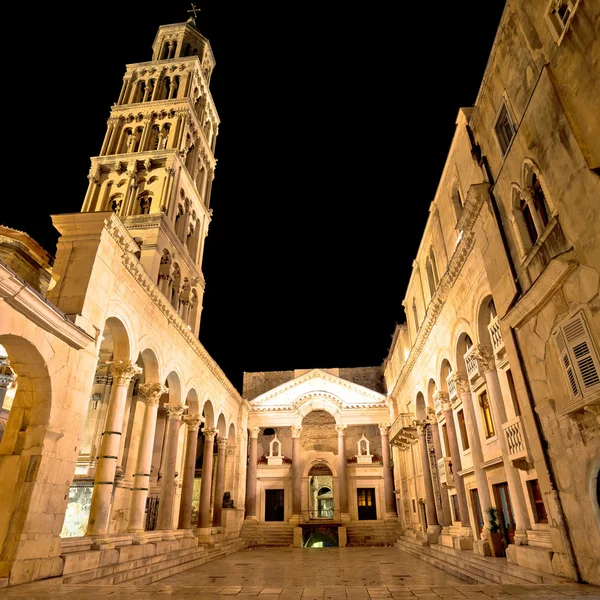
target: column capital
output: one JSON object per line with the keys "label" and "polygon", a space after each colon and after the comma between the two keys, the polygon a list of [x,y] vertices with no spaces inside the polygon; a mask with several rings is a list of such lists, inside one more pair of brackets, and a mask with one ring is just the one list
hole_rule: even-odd
{"label": "column capital", "polygon": [[168,416],[168,420],[180,420],[183,414],[187,407],[182,404],[166,404],[165,407]]}
{"label": "column capital", "polygon": [[390,424],[378,424],[378,429],[379,427],[380,434],[382,437],[385,436],[389,435]]}
{"label": "column capital", "polygon": [[183,422],[187,425],[188,431],[195,431],[197,432],[201,424],[205,423],[205,419],[203,416],[195,414],[190,414],[183,416]]}
{"label": "column capital", "polygon": [[168,392],[168,388],[162,384],[158,383],[146,383],[138,385],[138,393],[144,400],[147,405],[157,405],[162,395]]}
{"label": "column capital", "polygon": [[338,432],[338,437],[343,437],[345,436],[345,432],[347,428],[347,425],[345,424],[337,424],[336,423],[335,428]]}
{"label": "column capital", "polygon": [[143,369],[130,361],[120,361],[109,362],[109,368],[113,377],[113,383],[117,385],[129,385],[132,379],[136,376],[142,373]]}
{"label": "column capital", "polygon": [[432,423],[436,423],[437,419],[436,416],[435,409],[431,407],[427,407],[426,410],[426,418]]}
{"label": "column capital", "polygon": [[207,440],[213,442],[218,432],[218,429],[214,428],[203,428],[202,432],[205,438],[205,442]]}
{"label": "column capital", "polygon": [[453,371],[447,379],[448,383],[454,382],[457,394],[461,395],[466,393],[470,393],[470,387],[466,373],[459,371]]}
{"label": "column capital", "polygon": [[292,438],[300,438],[300,436],[302,428],[301,426],[292,425],[291,428]]}
{"label": "column capital", "polygon": [[258,427],[253,427],[249,429],[251,439],[257,439],[260,432],[260,428]]}
{"label": "column capital", "polygon": [[0,374],[0,388],[5,389],[6,389],[16,380],[16,376],[8,374]]}
{"label": "column capital", "polygon": [[481,372],[485,373],[496,369],[495,361],[491,349],[483,345],[475,345],[469,349],[469,356],[476,361]]}
{"label": "column capital", "polygon": [[424,436],[426,432],[426,425],[424,421],[418,421],[416,427],[418,436]]}
{"label": "column capital", "polygon": [[228,442],[228,438],[224,437],[226,438],[218,438],[217,444],[219,450],[224,450],[227,446]]}

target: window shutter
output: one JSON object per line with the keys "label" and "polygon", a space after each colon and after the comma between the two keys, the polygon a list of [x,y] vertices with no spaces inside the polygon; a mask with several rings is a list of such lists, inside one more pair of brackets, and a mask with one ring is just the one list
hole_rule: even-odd
{"label": "window shutter", "polygon": [[582,312],[579,312],[562,327],[570,353],[573,358],[573,363],[583,390],[583,396],[594,390],[600,386],[600,367],[597,355]]}
{"label": "window shutter", "polygon": [[573,398],[578,399],[582,396],[579,387],[571,362],[567,348],[567,346],[564,335],[560,327],[559,327],[553,336],[558,352],[560,360],[564,367]]}

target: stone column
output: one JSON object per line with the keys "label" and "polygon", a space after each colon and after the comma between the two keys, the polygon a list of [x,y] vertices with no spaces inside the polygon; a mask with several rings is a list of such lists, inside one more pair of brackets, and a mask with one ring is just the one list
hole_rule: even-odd
{"label": "stone column", "polygon": [[181,404],[167,404],[165,407],[167,411],[168,425],[168,433],[166,451],[166,457],[161,485],[156,530],[169,530],[173,529],[173,511],[175,492],[175,472],[177,455],[179,432],[181,422],[181,418],[186,407]]}
{"label": "stone column", "polygon": [[250,434],[249,454],[246,481],[246,499],[245,506],[246,510],[245,515],[245,519],[257,520],[256,499],[257,462],[258,458],[257,439],[261,428],[255,427],[249,429]]}
{"label": "stone column", "polygon": [[437,543],[441,529],[438,522],[433,484],[431,472],[430,460],[426,437],[426,427],[432,425],[425,421],[418,421],[417,430],[419,437],[419,442],[426,499],[425,507],[428,525],[426,537],[428,542],[433,543]]}
{"label": "stone column", "polygon": [[291,426],[292,438],[292,516],[301,516],[301,461],[300,457],[301,453],[300,442],[301,426]]}
{"label": "stone column", "polygon": [[181,529],[189,529],[193,528],[191,521],[196,458],[198,432],[200,424],[204,422],[204,417],[197,415],[187,415],[182,418],[187,426],[187,436],[184,466],[182,491],[181,495],[178,528]]}
{"label": "stone column", "polygon": [[493,356],[491,352],[487,347],[479,345],[470,349],[468,354],[477,362],[479,371],[483,372],[487,386],[495,429],[501,450],[505,470],[516,524],[515,545],[528,545],[526,530],[531,528],[526,506],[524,491],[519,472],[510,461],[507,443],[502,426],[508,420]]}
{"label": "stone column", "polygon": [[348,493],[347,470],[346,448],[345,439],[345,432],[347,428],[347,424],[338,424],[335,426],[338,433],[338,484],[340,500],[340,512],[344,515],[348,515]]}
{"label": "stone column", "polygon": [[151,463],[156,426],[156,422],[158,406],[161,395],[168,392],[168,388],[159,383],[149,383],[139,385],[138,390],[146,405],[145,407],[137,458],[130,504],[128,532],[139,532],[144,531],[145,510],[149,487]]}
{"label": "stone column", "polygon": [[465,489],[463,479],[458,473],[462,468],[460,453],[453,416],[452,406],[449,400],[449,395],[445,392],[440,392],[442,404],[442,408],[446,421],[450,453],[452,464],[452,469],[454,476],[454,481],[458,499],[462,528],[470,528],[469,515]]}
{"label": "stone column", "polygon": [[[440,489],[441,505],[441,511],[438,511],[438,522],[443,527],[448,527],[452,524],[451,513],[447,491],[439,482],[439,468],[438,470],[438,484]],[[429,419],[432,423],[432,431],[433,443],[435,452],[436,464],[437,466],[439,460],[443,457],[441,446],[439,431],[439,427],[436,418],[435,411],[432,409],[427,409]],[[436,395],[434,395],[434,402],[436,398]]]}
{"label": "stone column", "polygon": [[205,440],[201,483],[198,528],[210,528],[211,524],[210,519],[211,486],[212,482],[213,458],[214,440],[218,430],[214,428],[204,428],[203,432]]}
{"label": "stone column", "polygon": [[393,476],[390,464],[389,439],[389,424],[379,424],[379,429],[381,437],[382,455],[384,482],[385,508],[386,517],[395,519],[397,518],[395,502]]}
{"label": "stone column", "polygon": [[489,545],[487,541],[487,531],[489,531],[489,517],[485,510],[491,505],[489,486],[485,471],[481,466],[484,461],[480,437],[474,410],[474,403],[473,398],[467,378],[466,374],[455,370],[449,378],[449,381],[454,381],[457,392],[462,401],[463,405],[465,420],[465,426],[472,455],[472,459],[479,497],[484,520],[484,527],[481,536],[477,536],[474,531],[474,539],[480,538],[481,544],[476,544],[475,548],[480,554],[489,555]]}
{"label": "stone column", "polygon": [[218,527],[222,527],[222,507],[225,484],[225,463],[226,459],[228,438],[219,438],[217,443],[218,447],[217,468],[215,487],[215,491],[213,511],[213,526]]}
{"label": "stone column", "polygon": [[96,471],[86,535],[105,535],[108,530],[110,508],[119,448],[128,389],[133,377],[141,373],[143,369],[129,361],[116,361],[110,364],[110,368],[113,378],[113,382]]}

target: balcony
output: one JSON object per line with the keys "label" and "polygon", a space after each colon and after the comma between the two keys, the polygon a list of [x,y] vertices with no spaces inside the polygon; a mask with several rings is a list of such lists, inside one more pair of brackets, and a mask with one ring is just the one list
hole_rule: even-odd
{"label": "balcony", "polygon": [[498,317],[496,315],[493,319],[488,326],[489,335],[492,345],[492,349],[495,356],[498,356],[504,353],[505,348]]}
{"label": "balcony", "polygon": [[455,379],[453,378],[451,373],[451,375],[447,378],[447,383],[449,398],[450,402],[454,402],[457,398],[457,391]]}
{"label": "balcony", "polygon": [[508,448],[508,459],[512,462],[514,467],[524,470],[530,469],[533,463],[529,450],[526,436],[525,434],[523,421],[520,415],[502,424]]}
{"label": "balcony", "polygon": [[439,479],[440,483],[448,487],[453,487],[455,486],[453,474],[451,458],[449,457],[445,457],[438,460],[438,467]]}
{"label": "balcony", "polygon": [[414,413],[400,413],[390,428],[389,437],[390,443],[394,443],[396,445],[401,445],[413,443],[417,439],[416,435],[417,429],[414,423],[415,417]]}
{"label": "balcony", "polygon": [[478,364],[476,360],[473,355],[475,347],[476,346],[472,346],[467,352],[464,356],[465,363],[467,371],[467,374],[469,381],[472,381],[480,376]]}

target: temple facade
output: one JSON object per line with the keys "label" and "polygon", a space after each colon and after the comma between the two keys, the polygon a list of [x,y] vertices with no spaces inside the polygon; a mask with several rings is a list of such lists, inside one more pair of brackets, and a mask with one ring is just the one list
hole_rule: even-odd
{"label": "temple facade", "polygon": [[0,226],[0,548],[0,587],[45,579],[116,584],[142,577],[161,578],[246,547],[273,544],[296,546],[393,545],[463,577],[496,578],[493,556],[512,580],[600,582],[600,144],[598,2],[508,0],[475,104],[458,110],[455,132],[415,259],[403,302],[407,321],[396,326],[389,351],[381,365],[352,368],[324,366],[284,371],[244,373],[243,391],[236,390],[199,340],[204,288],[203,249],[212,215],[210,205],[219,117],[209,87],[216,59],[194,19],[158,28],[150,61],[128,65],[97,156],[92,157],[82,212],[51,216],[60,236],[54,257],[23,232]]}

